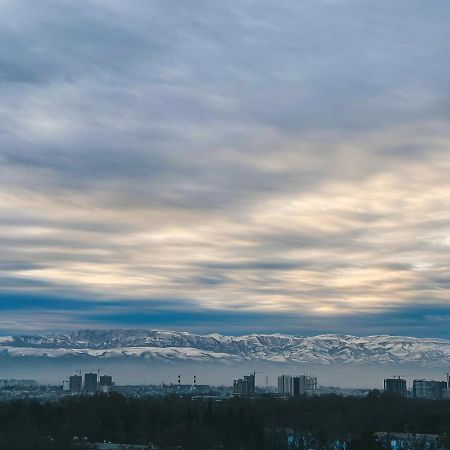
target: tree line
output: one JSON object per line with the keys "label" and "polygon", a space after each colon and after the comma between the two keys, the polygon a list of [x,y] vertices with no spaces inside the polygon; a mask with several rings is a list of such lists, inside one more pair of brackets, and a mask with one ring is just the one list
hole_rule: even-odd
{"label": "tree line", "polygon": [[142,444],[152,443],[157,448],[163,450],[177,447],[188,450],[216,449],[231,450],[283,450],[288,448],[288,436],[313,436],[316,444],[323,448],[332,441],[339,440],[349,442],[349,450],[362,449],[367,450],[381,448],[372,440],[373,432],[380,431],[426,433],[450,435],[450,401],[430,401],[406,399],[373,392],[363,398],[332,395],[284,400],[273,398],[240,399],[236,398],[218,400],[183,397],[162,397],[128,398],[117,394],[67,397],[57,402],[42,403],[29,400],[0,402],[0,450],[59,450],[74,449],[73,438],[78,437],[81,441],[75,446],[80,450],[84,449],[82,440],[85,436],[89,442],[109,441],[119,443]]}

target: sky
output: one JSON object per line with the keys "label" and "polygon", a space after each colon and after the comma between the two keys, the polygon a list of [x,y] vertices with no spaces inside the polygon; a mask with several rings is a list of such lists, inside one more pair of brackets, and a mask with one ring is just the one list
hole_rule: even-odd
{"label": "sky", "polygon": [[283,0],[192,0],[0,0],[0,334],[63,331],[81,328],[144,327],[236,334],[281,332],[302,335],[330,333],[450,337],[450,33],[448,0]]}

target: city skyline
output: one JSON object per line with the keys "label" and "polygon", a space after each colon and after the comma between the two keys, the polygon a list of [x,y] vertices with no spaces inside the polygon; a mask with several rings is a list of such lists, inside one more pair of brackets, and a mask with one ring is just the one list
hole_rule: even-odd
{"label": "city skyline", "polygon": [[450,201],[449,2],[439,0],[426,5],[419,1],[289,0],[284,2],[233,0],[221,2],[137,1],[132,4],[106,0],[0,2],[0,335],[53,332],[90,328],[152,328],[235,335],[254,333],[385,335],[450,338],[449,267]]}

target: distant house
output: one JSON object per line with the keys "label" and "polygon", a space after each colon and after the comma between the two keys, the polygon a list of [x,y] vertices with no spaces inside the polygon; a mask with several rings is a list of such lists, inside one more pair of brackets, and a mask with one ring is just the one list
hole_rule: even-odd
{"label": "distant house", "polygon": [[442,450],[446,449],[442,436],[435,434],[426,434],[387,432],[378,432],[374,434],[374,439],[384,448],[390,450],[410,449],[413,450],[417,449]]}

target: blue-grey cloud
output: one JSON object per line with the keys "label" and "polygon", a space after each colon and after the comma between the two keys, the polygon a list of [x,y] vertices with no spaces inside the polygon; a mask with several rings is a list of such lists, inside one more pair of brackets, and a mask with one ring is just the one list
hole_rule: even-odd
{"label": "blue-grey cloud", "polygon": [[[30,333],[47,331],[49,322],[55,331],[66,331],[93,327],[101,329],[117,327],[190,330],[200,333],[212,333],[217,332],[225,334],[275,333],[279,332],[296,335],[308,336],[324,333],[324,318],[299,311],[295,313],[272,313],[252,311],[204,310],[189,298],[154,298],[146,301],[129,299],[115,299],[111,301],[97,301],[93,299],[83,299],[14,294],[1,297],[0,310],[1,314],[0,325],[3,333],[25,332]],[[356,312],[340,316],[331,315],[326,317],[327,326],[326,331],[330,333],[345,334],[352,333],[362,335],[386,334],[449,338],[450,311],[448,306],[436,305],[420,306],[412,305],[363,316]],[[43,323],[36,321],[33,317],[43,318]]]}

